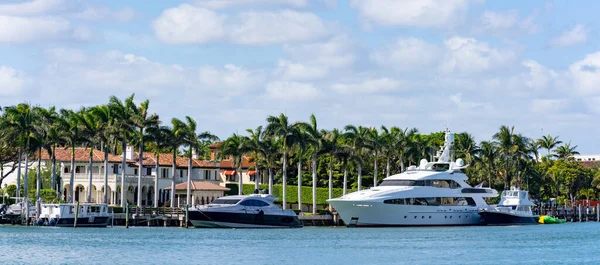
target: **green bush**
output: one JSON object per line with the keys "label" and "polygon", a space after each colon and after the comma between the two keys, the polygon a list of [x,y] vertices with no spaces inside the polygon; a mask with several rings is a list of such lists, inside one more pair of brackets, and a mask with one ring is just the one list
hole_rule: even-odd
{"label": "green bush", "polygon": [[[53,189],[41,189],[40,192],[40,196],[42,200],[43,203],[61,203],[63,202]],[[36,198],[36,190],[34,189],[35,190],[30,190],[28,193],[28,197],[30,201],[35,202]]]}
{"label": "green bush", "polygon": [[[293,185],[287,185],[287,203],[298,203],[298,190],[297,186]],[[322,205],[327,205],[328,193],[328,188],[317,187],[317,204]],[[312,204],[312,187],[304,186],[302,188],[302,204]],[[273,185],[272,195],[278,198],[275,202],[282,202],[282,184]],[[253,194],[255,189],[255,184],[243,184],[243,194]],[[335,198],[339,197],[343,195],[343,188],[333,188],[332,197]],[[260,185],[260,190],[268,189],[268,184]],[[237,185],[233,184],[236,186],[236,195],[237,193]],[[352,192],[350,189],[348,192]]]}

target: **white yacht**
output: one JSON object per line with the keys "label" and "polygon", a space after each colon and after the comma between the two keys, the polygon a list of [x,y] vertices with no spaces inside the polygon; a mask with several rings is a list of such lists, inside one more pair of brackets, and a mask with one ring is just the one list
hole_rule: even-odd
{"label": "white yacht", "polygon": [[303,227],[302,223],[293,210],[283,210],[278,206],[274,204],[275,199],[272,195],[256,194],[252,195],[245,195],[227,196],[219,198],[207,205],[201,206],[188,212],[190,221],[196,228],[281,228],[285,227],[294,228]]}
{"label": "white yacht", "polygon": [[74,227],[75,220],[77,220],[77,227],[107,227],[111,218],[108,212],[108,204],[84,203],[79,204],[79,208],[77,210],[77,204],[73,203],[67,203],[63,204],[42,204],[39,218],[36,225],[41,225],[63,227]]}
{"label": "white yacht", "polygon": [[423,159],[418,167],[412,165],[404,172],[386,178],[376,187],[351,193],[339,198],[328,200],[348,226],[428,226],[451,225],[482,225],[482,218],[478,213],[479,209],[489,207],[483,198],[488,197],[496,197],[498,194],[496,190],[490,188],[472,187],[466,183],[468,177],[461,171],[468,167],[461,158],[454,162],[450,162],[450,151],[455,137],[447,130],[444,145],[438,153],[438,162],[429,162]]}
{"label": "white yacht", "polygon": [[532,213],[531,207],[536,205],[529,200],[528,192],[514,187],[509,190],[502,191],[501,199],[498,205],[496,206],[480,210],[479,214],[483,217],[485,224],[492,225],[511,225],[534,224],[538,224],[539,216]]}

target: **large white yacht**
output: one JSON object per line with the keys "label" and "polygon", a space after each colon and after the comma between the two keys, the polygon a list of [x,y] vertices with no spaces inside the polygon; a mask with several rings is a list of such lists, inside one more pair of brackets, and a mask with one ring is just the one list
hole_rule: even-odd
{"label": "large white yacht", "polygon": [[454,162],[450,162],[450,153],[454,139],[454,135],[446,130],[445,143],[438,154],[438,162],[429,162],[423,159],[418,167],[412,165],[404,172],[386,178],[376,187],[351,193],[328,201],[340,215],[343,221],[349,226],[427,226],[450,225],[477,225],[482,224],[482,218],[478,213],[479,209],[488,207],[483,197],[496,197],[498,194],[496,190],[490,188],[472,187],[466,183],[468,177],[462,172],[467,166],[462,159],[458,159]]}

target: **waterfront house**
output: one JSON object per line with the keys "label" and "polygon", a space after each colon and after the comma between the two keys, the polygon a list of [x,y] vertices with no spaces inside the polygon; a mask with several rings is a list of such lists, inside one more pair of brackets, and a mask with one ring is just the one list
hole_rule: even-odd
{"label": "waterfront house", "polygon": [[[219,175],[220,181],[223,185],[230,184],[239,184],[239,175],[236,168],[233,163],[233,159],[231,157],[229,158],[220,160],[219,163],[220,168]],[[247,156],[243,156],[242,159],[241,172],[243,184],[254,184],[258,177],[259,183],[266,183],[267,180],[265,174],[257,174],[254,162],[250,162],[250,158]],[[216,143],[209,146],[210,152],[210,159],[215,160],[218,156],[218,149],[222,143]]]}

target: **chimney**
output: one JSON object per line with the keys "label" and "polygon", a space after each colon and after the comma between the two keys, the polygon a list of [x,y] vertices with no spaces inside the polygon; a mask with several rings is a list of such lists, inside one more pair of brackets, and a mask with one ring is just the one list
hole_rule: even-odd
{"label": "chimney", "polygon": [[198,159],[198,157],[197,153],[195,149],[192,149],[192,158],[194,159]]}
{"label": "chimney", "polygon": [[125,154],[125,158],[129,160],[133,160],[134,158],[134,154],[135,150],[133,146],[128,146],[130,145],[126,146]]}

